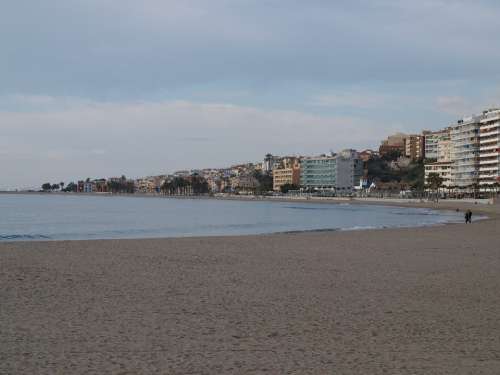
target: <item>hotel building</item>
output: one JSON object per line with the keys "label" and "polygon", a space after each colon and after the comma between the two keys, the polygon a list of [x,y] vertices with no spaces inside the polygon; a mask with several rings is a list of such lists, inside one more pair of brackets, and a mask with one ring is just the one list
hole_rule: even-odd
{"label": "hotel building", "polygon": [[333,155],[329,156],[323,155],[318,157],[309,157],[302,159],[301,166],[301,186],[308,189],[327,190],[334,190],[336,185],[336,157]]}
{"label": "hotel building", "polygon": [[337,155],[303,158],[301,165],[301,186],[308,189],[325,190],[330,190],[338,193],[343,192],[350,192],[358,185],[363,175],[363,162],[359,159],[358,154],[355,150],[343,150]]}

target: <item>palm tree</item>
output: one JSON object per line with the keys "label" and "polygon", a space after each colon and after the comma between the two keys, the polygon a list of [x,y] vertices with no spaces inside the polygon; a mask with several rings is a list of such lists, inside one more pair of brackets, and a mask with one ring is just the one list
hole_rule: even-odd
{"label": "palm tree", "polygon": [[169,180],[165,180],[161,186],[161,189],[162,193],[166,195],[168,192],[168,194],[172,194],[172,190],[173,186],[171,182]]}
{"label": "palm tree", "polygon": [[439,189],[442,187],[443,183],[443,178],[437,173],[432,172],[431,174],[430,172],[427,179],[429,188],[435,192],[436,194],[436,202],[438,199],[439,193]]}

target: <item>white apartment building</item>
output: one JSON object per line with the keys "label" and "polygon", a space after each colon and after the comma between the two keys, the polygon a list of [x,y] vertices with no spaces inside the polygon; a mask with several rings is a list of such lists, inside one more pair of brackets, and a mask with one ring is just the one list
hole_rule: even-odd
{"label": "white apartment building", "polygon": [[[443,182],[442,189],[447,189],[452,186],[452,167],[453,165],[451,156],[452,150],[452,143],[449,137],[449,128],[448,130],[433,133],[433,135],[438,134],[433,140],[432,148],[427,148],[427,134],[425,139],[426,145],[426,154],[428,149],[430,149],[431,154],[430,158],[427,154],[426,159],[437,159],[436,162],[425,164],[425,184],[429,185],[429,180],[428,180],[430,173],[437,173],[442,178]],[[435,138],[436,142],[433,142]]]}
{"label": "white apartment building", "polygon": [[458,124],[452,128],[450,133],[451,143],[451,157],[453,162],[451,172],[451,181],[452,185],[461,188],[473,189],[479,182],[479,116],[473,116],[458,121]]}
{"label": "white apartment building", "polygon": [[452,184],[451,174],[452,168],[452,164],[449,160],[448,162],[438,162],[427,164],[425,166],[425,184],[428,186],[429,182],[428,178],[431,173],[436,173],[442,178],[443,182],[442,189],[449,188]]}
{"label": "white apartment building", "polygon": [[440,162],[451,162],[451,157],[452,145],[451,140],[447,139],[449,140],[439,140],[437,144],[437,161]]}
{"label": "white apartment building", "polygon": [[479,183],[481,190],[486,191],[492,188],[495,184],[500,183],[500,109],[493,109],[484,111],[479,122]]}
{"label": "white apartment building", "polygon": [[445,142],[450,140],[450,128],[434,132],[427,132],[429,131],[424,132],[424,145],[425,153],[424,155],[426,159],[430,159],[439,160],[439,142]]}

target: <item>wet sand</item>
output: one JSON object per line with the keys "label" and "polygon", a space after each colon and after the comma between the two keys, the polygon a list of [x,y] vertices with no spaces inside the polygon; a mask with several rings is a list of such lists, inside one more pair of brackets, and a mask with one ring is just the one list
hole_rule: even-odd
{"label": "wet sand", "polygon": [[0,243],[0,374],[7,374],[323,374],[500,374],[500,225],[497,206],[474,207],[489,213],[492,219],[470,224],[454,224],[424,228],[200,238],[7,243]]}

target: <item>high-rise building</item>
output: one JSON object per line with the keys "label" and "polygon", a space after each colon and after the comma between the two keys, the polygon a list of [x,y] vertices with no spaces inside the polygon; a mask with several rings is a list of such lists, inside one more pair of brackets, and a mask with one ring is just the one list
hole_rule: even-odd
{"label": "high-rise building", "polygon": [[449,128],[435,132],[425,131],[423,132],[424,138],[424,156],[426,159],[437,160],[439,157],[438,153],[439,151],[439,143],[445,141],[449,141],[450,137],[450,129]]}
{"label": "high-rise building", "polygon": [[437,146],[437,161],[440,162],[451,162],[451,156],[452,144],[450,139],[442,139],[444,140],[439,140]]}
{"label": "high-rise building", "polygon": [[356,151],[351,149],[347,149],[340,152],[336,155],[336,190],[350,192],[354,187],[359,185],[360,180],[363,176],[363,162]]}
{"label": "high-rise building", "polygon": [[437,162],[425,165],[426,180],[429,173],[434,172],[439,173],[444,179],[444,185],[458,188],[461,192],[487,191],[495,187],[500,181],[500,109],[490,109],[484,111],[480,114],[461,119],[453,126],[444,131],[449,131],[450,139],[445,136],[440,137],[437,143]]}
{"label": "high-rise building", "polygon": [[450,133],[451,141],[451,150],[452,168],[451,175],[452,185],[462,189],[475,189],[479,181],[479,118],[475,115],[458,121],[457,125],[452,128]]}
{"label": "high-rise building", "polygon": [[329,190],[334,190],[336,185],[336,158],[333,154],[329,156],[323,155],[316,157],[307,157],[301,160],[301,186],[308,189]]}
{"label": "high-rise building", "polygon": [[500,183],[500,109],[492,109],[483,112],[479,121],[479,183],[481,190],[488,190],[494,187],[495,184]]}
{"label": "high-rise building", "polygon": [[359,182],[363,175],[363,161],[359,159],[358,153],[354,150],[347,149],[342,151],[336,155],[304,158],[301,163],[301,185],[306,188],[321,190],[330,190],[338,193],[347,192],[351,192],[355,186],[359,185]]}

